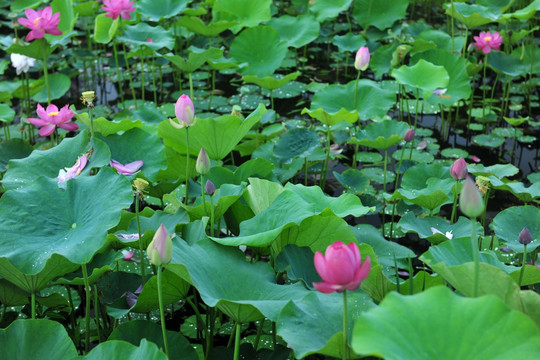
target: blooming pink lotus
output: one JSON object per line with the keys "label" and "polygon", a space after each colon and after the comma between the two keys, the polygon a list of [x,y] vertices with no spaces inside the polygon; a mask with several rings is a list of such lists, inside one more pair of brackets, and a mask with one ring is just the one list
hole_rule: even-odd
{"label": "blooming pink lotus", "polygon": [[112,159],[111,158],[110,165],[110,166],[116,169],[118,173],[124,175],[129,176],[134,174],[143,166],[143,162],[142,160],[138,160],[124,165]]}
{"label": "blooming pink lotus", "polygon": [[498,50],[502,43],[503,39],[497,31],[492,34],[488,31],[489,32],[480,32],[479,36],[474,36],[475,41],[474,45],[485,54],[491,53],[491,50]]}
{"label": "blooming pink lotus", "polygon": [[101,8],[108,13],[104,16],[110,17],[114,20],[120,16],[125,19],[130,19],[131,15],[129,14],[137,9],[133,8],[134,1],[124,0],[103,0],[104,6]]}
{"label": "blooming pink lotus", "polygon": [[37,126],[41,126],[39,133],[40,136],[47,136],[54,132],[54,131],[57,126],[68,131],[74,131],[78,129],[78,124],[69,121],[73,118],[74,114],[69,108],[69,105],[66,105],[59,110],[57,106],[50,104],[46,110],[39,104],[37,106],[37,113],[40,118],[28,118],[29,122]]}
{"label": "blooming pink lotus", "polygon": [[30,41],[43,38],[46,33],[53,35],[60,35],[63,33],[57,28],[60,20],[60,13],[58,12],[52,15],[52,8],[48,6],[43,9],[36,11],[32,9],[26,9],[25,12],[27,18],[18,18],[18,22],[31,30],[27,35],[25,39],[26,41]]}
{"label": "blooming pink lotus", "polygon": [[72,167],[63,169],[60,170],[57,178],[58,180],[58,184],[61,184],[79,175],[88,163],[88,158],[86,154],[84,154],[78,158],[76,162]]}
{"label": "blooming pink lotus", "polygon": [[340,241],[336,241],[326,249],[326,254],[323,256],[321,252],[317,251],[314,258],[314,262],[316,269],[323,281],[314,283],[313,284],[317,290],[323,293],[343,292],[347,289],[354,290],[358,288],[363,280],[368,276],[371,266],[370,258],[368,256],[362,263],[360,252],[358,246],[353,242],[347,245]]}

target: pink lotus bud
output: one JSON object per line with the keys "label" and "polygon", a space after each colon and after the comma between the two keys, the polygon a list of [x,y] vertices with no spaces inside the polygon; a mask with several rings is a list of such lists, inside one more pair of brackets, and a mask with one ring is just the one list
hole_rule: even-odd
{"label": "pink lotus bud", "polygon": [[201,148],[196,161],[196,171],[200,174],[205,175],[203,174],[209,173],[208,172],[210,168],[210,160],[204,148]]}
{"label": "pink lotus bud", "polygon": [[122,250],[123,260],[128,261],[130,261],[133,257],[134,254],[133,251],[126,250]]}
{"label": "pink lotus bud", "polygon": [[162,223],[154,235],[152,240],[147,249],[147,253],[151,263],[158,266],[163,264],[167,264],[171,261],[172,257],[172,241],[164,225]]}
{"label": "pink lotus bud", "polygon": [[215,186],[212,181],[208,180],[207,180],[205,184],[205,192],[210,196],[214,194],[215,190]]}
{"label": "pink lotus bud", "polygon": [[460,196],[459,202],[462,213],[471,218],[475,218],[479,216],[483,213],[484,209],[484,203],[481,194],[479,190],[476,186],[471,178],[467,176],[463,187]]}
{"label": "pink lotus bud", "polygon": [[358,288],[363,280],[368,276],[371,266],[370,258],[368,256],[362,263],[360,252],[358,246],[353,242],[347,245],[340,241],[336,241],[326,249],[326,254],[323,256],[321,252],[317,251],[314,258],[314,262],[316,269],[323,281],[319,282],[313,283],[314,287],[319,291],[323,293],[343,292],[345,289],[354,290]]}
{"label": "pink lotus bud", "polygon": [[357,52],[355,59],[354,65],[356,69],[360,71],[364,71],[368,68],[370,60],[370,55],[369,50],[366,46],[362,46]]}
{"label": "pink lotus bud", "polygon": [[175,112],[178,122],[178,124],[171,119],[170,121],[172,125],[180,129],[184,127],[188,127],[192,124],[194,117],[194,106],[192,100],[187,95],[183,94],[179,98],[176,103],[175,108]]}
{"label": "pink lotus bud", "polygon": [[518,237],[518,239],[521,244],[526,245],[532,242],[532,235],[528,228],[526,227],[524,227],[520,233]]}
{"label": "pink lotus bud", "polygon": [[450,169],[450,174],[453,179],[457,180],[461,180],[465,179],[468,174],[467,165],[465,161],[461,156],[459,159],[454,162]]}
{"label": "pink lotus bud", "polygon": [[407,130],[404,135],[404,140],[408,143],[414,139],[415,133],[413,128]]}

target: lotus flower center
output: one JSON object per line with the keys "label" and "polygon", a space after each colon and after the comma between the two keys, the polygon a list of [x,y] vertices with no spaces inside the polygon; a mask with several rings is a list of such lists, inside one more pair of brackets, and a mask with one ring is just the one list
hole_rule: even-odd
{"label": "lotus flower center", "polygon": [[35,26],[38,26],[38,23],[37,25],[38,21],[42,18],[41,17],[37,17],[33,22]]}
{"label": "lotus flower center", "polygon": [[59,113],[54,111],[49,113],[48,112],[48,116],[57,116],[58,114]]}
{"label": "lotus flower center", "polygon": [[489,36],[488,36],[483,39],[486,41],[491,41],[491,37]]}

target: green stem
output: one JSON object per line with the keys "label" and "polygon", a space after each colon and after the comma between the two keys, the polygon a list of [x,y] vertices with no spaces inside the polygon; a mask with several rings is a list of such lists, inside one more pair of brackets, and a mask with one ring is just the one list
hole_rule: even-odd
{"label": "green stem", "polygon": [[123,52],[124,60],[126,64],[126,68],[131,91],[134,104],[136,109],[138,108],[137,100],[133,82],[133,77],[131,73],[131,69],[127,58],[125,44],[121,44],[123,45]]}
{"label": "green stem", "polygon": [[124,108],[125,110],[125,104],[124,99],[123,88],[122,84],[123,80],[122,73],[119,68],[118,56],[117,52],[116,39],[117,38],[113,37],[113,51],[116,67],[117,78],[118,88],[120,95],[123,110]]}
{"label": "green stem", "polygon": [[214,233],[214,228],[215,216],[213,203],[212,199],[212,195],[210,195],[210,204],[211,202],[210,211],[210,236],[215,236]]}
{"label": "green stem", "polygon": [[[200,175],[201,189],[202,202],[203,202],[205,216],[208,216],[208,213],[205,198],[204,178],[204,175]],[[211,235],[211,232],[210,233]]]}
{"label": "green stem", "polygon": [[[49,84],[48,74],[47,59],[47,49],[45,48],[43,51],[43,62],[44,78],[47,94],[48,104],[51,104],[50,85]],[[49,47],[48,46],[47,42],[44,42],[44,47],[47,47]]]}
{"label": "green stem", "polygon": [[164,309],[162,289],[162,274],[163,266],[159,264],[158,268],[157,277],[158,297],[160,313],[160,317],[162,333],[165,352],[168,358],[170,357],[168,343],[166,326],[164,313]]}
{"label": "green stem", "polygon": [[85,290],[86,298],[85,324],[85,352],[88,352],[89,348],[90,336],[90,321],[91,301],[90,286],[86,264],[82,264],[82,270]]}
{"label": "green stem", "polygon": [[34,319],[36,318],[36,307],[35,292],[32,292],[31,295],[31,318]]}
{"label": "green stem", "polygon": [[158,101],[157,98],[157,92],[156,81],[155,68],[154,70],[155,64],[155,57],[153,52],[152,54],[151,60],[152,78],[152,82],[153,92],[154,102],[156,105]]}
{"label": "green stem", "polygon": [[383,198],[382,219],[382,235],[385,236],[385,220],[386,204],[386,200],[385,196],[386,190],[387,169],[388,155],[388,149],[385,149],[384,163],[383,180]]}
{"label": "green stem", "polygon": [[[414,127],[414,131],[416,134],[417,126],[418,114],[419,96],[419,90],[420,89],[416,88],[416,99],[415,114]],[[412,155],[413,147],[411,144],[410,154],[409,155],[409,160],[413,159],[412,158]],[[412,142],[411,143],[412,145]]]}
{"label": "green stem", "polygon": [[98,343],[101,343],[101,335],[99,317],[99,301],[98,296],[97,285],[94,284],[93,288],[94,292],[94,316],[96,324]]}
{"label": "green stem", "polygon": [[140,254],[140,260],[141,276],[143,287],[144,287],[146,279],[145,268],[146,267],[145,262],[144,246],[142,237],[140,220],[139,201],[139,194],[140,193],[136,192],[135,197],[135,209],[137,225],[138,235],[139,248]]}
{"label": "green stem", "polygon": [[353,110],[356,110],[357,104],[357,95],[359,79],[360,75],[360,71],[358,71],[357,77],[356,79],[355,86],[354,101]]}
{"label": "green stem", "polygon": [[452,211],[451,216],[451,223],[454,224],[456,219],[455,219],[457,211],[457,205],[458,197],[457,188],[459,181],[460,180],[456,180],[456,191],[454,194],[454,199]]}
{"label": "green stem", "polygon": [[478,242],[476,236],[476,219],[471,217],[471,250],[473,255],[474,267],[474,274],[473,293],[473,297],[477,297],[478,293],[479,271],[480,271],[479,256]]}
{"label": "green stem", "polygon": [[190,92],[190,98],[193,102],[194,98],[194,92],[193,87],[192,72],[188,73],[189,82]]}
{"label": "green stem", "polygon": [[257,328],[256,339],[255,337],[253,348],[254,346],[255,351],[257,351],[258,347],[258,346],[262,332],[263,327],[265,320],[265,318],[261,319],[259,325]]}
{"label": "green stem", "polygon": [[528,245],[524,244],[524,251],[522,259],[522,267],[521,269],[518,284],[520,288],[521,286],[525,269],[526,262],[527,246]]}
{"label": "green stem", "polygon": [[328,170],[328,166],[330,159],[330,140],[331,138],[330,125],[325,125],[327,126],[327,130],[326,139],[327,140],[326,147],[326,153],[327,155],[323,164],[321,176],[320,186],[323,191],[324,191],[325,186],[326,174]]}
{"label": "green stem", "polygon": [[[451,53],[455,52],[454,51],[454,18],[453,16],[449,16],[451,17]],[[454,10],[453,0],[451,0],[451,8],[453,12]]]}
{"label": "green stem", "polygon": [[91,138],[94,139],[94,133],[93,116],[93,105],[89,105],[88,107],[90,123]]}
{"label": "green stem", "polygon": [[143,105],[145,101],[145,80],[144,61],[144,56],[141,56],[140,59],[140,68],[141,86],[141,94]]}
{"label": "green stem", "polygon": [[[190,158],[189,137],[189,127],[186,127],[186,170],[185,191],[185,203],[188,204],[189,194],[189,162]],[[191,80],[191,76],[190,74],[190,78]]]}
{"label": "green stem", "polygon": [[235,340],[234,355],[233,359],[236,360],[240,359],[239,358],[240,349],[241,329],[241,324],[240,322],[236,322]]}
{"label": "green stem", "polygon": [[486,78],[487,64],[488,54],[485,54],[483,72],[482,91],[483,96],[482,111],[482,119],[485,123],[485,96],[486,82]]}
{"label": "green stem", "polygon": [[344,290],[343,293],[343,339],[342,358],[343,360],[347,360],[349,358],[348,353],[348,325],[347,296],[347,290]]}
{"label": "green stem", "polygon": [[213,100],[215,88],[216,70],[212,70],[212,88],[208,105],[208,108],[206,109],[210,110],[211,109],[211,105]]}

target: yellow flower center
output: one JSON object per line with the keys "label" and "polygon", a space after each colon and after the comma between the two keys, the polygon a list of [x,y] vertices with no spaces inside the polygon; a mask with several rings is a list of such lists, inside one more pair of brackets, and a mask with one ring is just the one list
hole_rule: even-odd
{"label": "yellow flower center", "polygon": [[49,113],[48,112],[48,116],[57,116],[58,114],[59,113],[54,111]]}
{"label": "yellow flower center", "polygon": [[488,36],[483,39],[486,41],[491,41],[491,37],[489,36]]}
{"label": "yellow flower center", "polygon": [[37,23],[41,18],[42,17],[37,17],[39,18],[36,18],[33,22],[35,26],[39,25]]}

